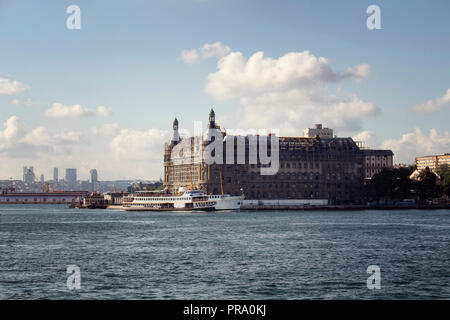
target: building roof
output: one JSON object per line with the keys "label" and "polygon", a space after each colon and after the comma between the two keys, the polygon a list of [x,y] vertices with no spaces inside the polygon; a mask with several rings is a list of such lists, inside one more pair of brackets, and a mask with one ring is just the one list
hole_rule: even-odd
{"label": "building roof", "polygon": [[365,156],[375,155],[378,156],[392,156],[394,155],[392,151],[393,150],[373,149],[362,149]]}

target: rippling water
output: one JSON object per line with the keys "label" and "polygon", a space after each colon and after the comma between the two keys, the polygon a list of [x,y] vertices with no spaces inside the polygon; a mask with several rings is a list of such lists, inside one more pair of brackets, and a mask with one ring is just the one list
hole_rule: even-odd
{"label": "rippling water", "polygon": [[[450,299],[450,210],[365,211],[234,212],[214,213],[135,213],[107,210],[78,210],[55,205],[2,205],[0,209],[0,299],[270,299]],[[81,290],[67,290],[67,265],[77,264],[81,270]],[[366,272],[368,265],[378,265],[381,269],[381,290],[367,290],[366,281],[369,276]]]}

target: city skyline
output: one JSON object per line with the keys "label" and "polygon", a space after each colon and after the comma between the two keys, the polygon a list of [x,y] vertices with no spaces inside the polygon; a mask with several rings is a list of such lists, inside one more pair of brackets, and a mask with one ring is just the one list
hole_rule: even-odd
{"label": "city skyline", "polygon": [[66,29],[66,8],[73,3],[68,1],[37,3],[4,1],[0,6],[0,38],[2,42],[0,57],[5,62],[0,69],[0,104],[4,112],[0,118],[0,179],[20,178],[22,166],[32,165],[37,173],[51,178],[53,168],[77,168],[82,181],[89,178],[89,170],[97,168],[105,180],[132,179],[159,179],[162,175],[162,155],[165,143],[170,140],[172,120],[177,115],[181,128],[192,129],[195,120],[201,120],[205,129],[210,106],[214,104],[218,123],[225,128],[279,128],[281,135],[302,136],[303,130],[319,123],[334,130],[336,135],[365,141],[368,147],[394,150],[394,163],[413,163],[415,157],[450,152],[450,140],[447,120],[450,115],[450,69],[448,40],[450,27],[444,8],[450,8],[447,1],[412,1],[405,5],[380,1],[382,30],[368,30],[366,25],[368,1],[351,1],[344,3],[316,3],[308,1],[286,1],[274,7],[272,1],[223,2],[201,1],[108,4],[107,13],[103,4],[78,1],[82,14],[81,30]]}

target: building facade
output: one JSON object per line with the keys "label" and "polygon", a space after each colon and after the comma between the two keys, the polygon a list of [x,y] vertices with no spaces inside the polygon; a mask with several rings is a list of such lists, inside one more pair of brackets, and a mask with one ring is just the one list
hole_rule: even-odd
{"label": "building facade", "polygon": [[390,150],[381,150],[367,149],[363,149],[364,159],[364,179],[371,179],[374,175],[378,173],[384,168],[393,168],[393,152]]}
{"label": "building facade", "polygon": [[436,172],[438,168],[442,165],[446,164],[446,165],[450,166],[450,153],[443,153],[445,154],[420,157],[416,157],[415,160],[415,164],[419,172],[423,170],[428,166],[431,171]]}
{"label": "building facade", "polygon": [[[208,135],[186,138],[180,138],[178,131],[178,119],[174,119],[173,128],[174,132],[171,142],[165,145],[164,162],[164,185],[168,192],[174,193],[178,192],[179,188],[191,185],[195,188],[201,189],[210,194],[216,194],[225,193],[235,195],[245,194],[246,198],[251,200],[274,199],[327,199],[329,204],[360,203],[364,197],[363,185],[364,177],[364,155],[362,151],[351,138],[322,138],[318,135],[311,137],[279,137],[279,168],[277,173],[272,175],[261,175],[262,164],[259,155],[256,163],[250,163],[249,154],[251,136],[244,136],[245,156],[245,163],[237,164],[236,152],[234,152],[235,160],[233,164],[226,163],[222,164],[215,163],[209,164],[204,160],[203,152],[210,142]],[[236,137],[222,132],[224,138],[223,147],[223,159],[226,159],[227,145],[233,138],[233,143],[230,148],[237,148]],[[221,129],[216,125],[214,111],[211,109],[208,130]],[[266,149],[271,152],[270,138]],[[257,149],[261,148],[258,139]],[[182,147],[183,143],[190,148]]]}

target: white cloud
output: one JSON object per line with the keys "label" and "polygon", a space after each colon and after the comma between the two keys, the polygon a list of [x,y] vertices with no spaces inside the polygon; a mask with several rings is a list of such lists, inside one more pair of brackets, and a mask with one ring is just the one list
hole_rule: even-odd
{"label": "white cloud", "polygon": [[95,112],[89,109],[81,107],[79,104],[76,104],[71,106],[67,106],[60,103],[53,103],[51,108],[50,108],[45,111],[45,115],[48,117],[55,118],[63,118],[82,117],[91,116],[95,114]]}
{"label": "white cloud", "polygon": [[300,134],[304,128],[308,127],[315,123],[324,123],[333,128],[351,131],[360,129],[362,118],[376,114],[381,110],[370,102],[366,102],[358,98],[355,94],[345,95],[341,93],[333,94],[329,87],[345,80],[360,81],[370,74],[370,66],[366,64],[360,64],[349,68],[343,72],[334,71],[326,58],[313,56],[308,50],[303,52],[290,52],[278,58],[271,58],[265,57],[263,52],[258,52],[247,58],[240,52],[232,52],[218,61],[217,72],[208,74],[205,91],[216,100],[224,100],[237,99],[239,103],[239,109],[241,121],[241,127],[254,127],[270,129],[280,129],[282,134]]}
{"label": "white cloud", "polygon": [[215,57],[218,58],[222,57],[226,55],[230,52],[231,48],[219,42],[208,44],[204,44],[204,46],[200,48],[187,50],[183,50],[180,55],[181,60],[185,63],[190,64],[197,62],[197,61]]}
{"label": "white cloud", "polygon": [[30,106],[39,104],[39,103],[34,101],[29,98],[25,100],[13,99],[11,102],[11,104],[16,105]]}
{"label": "white cloud", "polygon": [[362,131],[352,137],[354,141],[357,141],[362,142],[364,147],[369,148],[378,148],[380,143],[380,141],[378,137],[371,131]]}
{"label": "white cloud", "polygon": [[380,146],[383,149],[390,149],[394,152],[395,158],[397,163],[413,163],[415,158],[415,157],[428,155],[439,154],[447,152],[450,150],[450,133],[447,131],[440,133],[434,128],[430,130],[428,135],[424,134],[421,129],[417,128],[412,132],[404,134],[400,139],[388,139],[383,141]]}
{"label": "white cloud", "polygon": [[450,87],[443,96],[435,98],[434,100],[429,100],[425,103],[420,104],[413,106],[413,110],[417,112],[428,113],[432,113],[437,111],[443,106],[449,103],[450,103]]}
{"label": "white cloud", "polygon": [[82,107],[81,105],[77,104],[70,106],[64,105],[60,103],[53,103],[52,106],[45,111],[45,116],[52,118],[76,118],[92,116],[98,115],[104,117],[110,116],[112,113],[112,108],[103,106],[98,106],[96,111],[86,108]]}
{"label": "white cloud", "polygon": [[342,75],[347,78],[352,79],[358,82],[367,77],[370,73],[370,66],[367,64],[359,64],[354,67],[348,68],[346,72]]}
{"label": "white cloud", "polygon": [[92,128],[92,132],[94,135],[105,136],[103,137],[113,136],[117,134],[120,130],[120,128],[118,124],[116,123],[109,123],[104,125],[100,127],[94,127]]}
{"label": "white cloud", "polygon": [[35,165],[36,172],[44,173],[46,177],[51,177],[51,168],[56,167],[62,168],[73,167],[78,167],[81,180],[88,176],[89,169],[96,168],[101,172],[101,179],[108,179],[140,178],[144,179],[161,177],[163,170],[163,163],[164,143],[168,141],[170,137],[169,130],[152,129],[144,131],[130,130],[120,130],[119,125],[115,123],[111,123],[89,129],[77,131],[64,129],[60,130],[54,130],[41,126],[27,130],[17,116],[11,116],[3,125],[0,131],[0,176],[7,177],[12,176],[19,177],[22,165]]}
{"label": "white cloud", "polygon": [[222,57],[229,53],[231,49],[227,46],[223,44],[220,42],[214,42],[216,43],[208,44],[204,44],[204,46],[203,47],[199,49],[200,55],[203,59],[205,59],[213,57]]}
{"label": "white cloud", "polygon": [[308,88],[322,84],[338,82],[342,80],[351,79],[356,79],[360,80],[369,74],[370,67],[365,64],[353,67],[342,73],[336,72],[330,67],[327,59],[322,57],[317,58],[308,51],[302,52],[294,52],[288,53],[278,59],[266,58],[263,52],[258,52],[254,54],[249,58],[245,58],[241,52],[233,52],[221,59],[218,63],[218,71],[208,75],[208,81],[206,90],[214,99],[223,100],[246,96],[258,96],[265,93],[284,92],[294,89],[299,89],[304,86]]}
{"label": "white cloud", "polygon": [[63,159],[72,159],[72,156],[77,153],[77,150],[80,146],[85,147],[89,147],[90,140],[87,137],[86,133],[79,131],[64,130],[57,132],[50,132],[47,128],[40,126],[28,132],[20,142],[23,144],[23,147],[30,146],[36,147],[36,150],[44,150],[46,153],[34,156],[36,157],[43,156],[41,157],[48,160],[50,156],[53,161],[57,162]]}
{"label": "white cloud", "polygon": [[[164,151],[164,143],[170,139],[170,134],[168,130],[150,129],[146,131],[128,130],[121,130],[120,133],[113,138],[109,146],[112,154],[116,160],[149,161],[162,159]],[[161,161],[158,165],[162,165]]]}
{"label": "white cloud", "polygon": [[25,91],[29,89],[27,86],[15,80],[11,80],[6,78],[0,78],[0,95],[15,95]]}
{"label": "white cloud", "polygon": [[12,142],[19,138],[23,135],[23,126],[20,120],[17,116],[11,116],[8,120],[4,122],[4,130],[0,132],[0,140],[3,142]]}
{"label": "white cloud", "polygon": [[190,50],[183,50],[180,55],[181,60],[185,63],[190,64],[191,64],[200,60],[200,57],[197,51],[197,49],[192,49]]}
{"label": "white cloud", "polygon": [[372,131],[364,131],[352,137],[356,141],[364,141],[366,147],[378,149],[388,149],[393,151],[395,163],[400,163],[413,164],[416,157],[428,155],[440,154],[449,152],[450,148],[450,134],[447,130],[441,133],[435,129],[430,129],[428,135],[422,132],[421,128],[417,128],[412,132],[404,133],[399,139],[386,139],[380,142],[380,140]]}
{"label": "white cloud", "polygon": [[17,165],[17,157],[26,158],[34,158],[38,151],[43,149],[30,144],[25,141],[26,134],[27,134],[21,121],[17,116],[11,116],[4,124],[4,130],[0,132],[0,156],[5,156],[5,158],[1,159],[2,163],[7,163],[11,167]]}
{"label": "white cloud", "polygon": [[121,130],[111,141],[109,145],[109,150],[112,157],[109,161],[119,164],[118,171],[122,172],[123,176],[132,177],[139,177],[143,178],[150,177],[156,178],[161,177],[163,170],[163,163],[164,145],[170,138],[170,132],[167,130],[162,130],[154,128],[145,131],[131,130]]}
{"label": "white cloud", "polygon": [[41,126],[40,126],[27,133],[25,137],[24,136],[24,141],[30,144],[37,145],[52,145],[52,137],[51,135],[45,127]]}
{"label": "white cloud", "polygon": [[112,114],[112,110],[111,107],[99,106],[97,108],[97,112],[100,116],[105,117],[107,117],[111,115]]}

